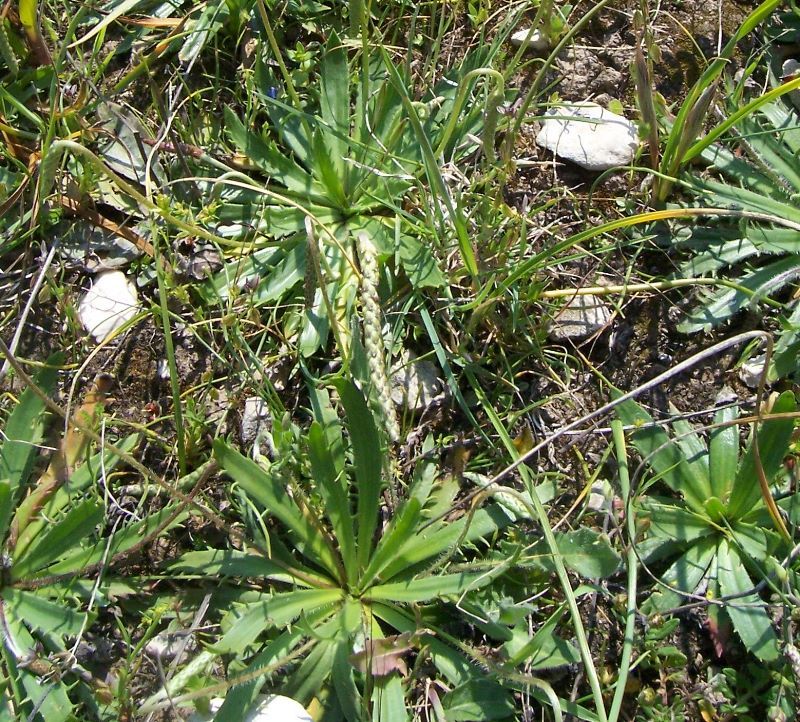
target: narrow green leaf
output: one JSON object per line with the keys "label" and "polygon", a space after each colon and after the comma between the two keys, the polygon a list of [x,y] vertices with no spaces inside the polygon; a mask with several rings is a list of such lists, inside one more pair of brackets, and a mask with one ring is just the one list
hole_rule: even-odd
{"label": "narrow green leaf", "polygon": [[434,559],[452,548],[456,543],[469,544],[487,536],[508,525],[511,521],[509,515],[502,511],[496,503],[487,507],[479,509],[473,514],[471,520],[467,515],[453,522],[439,526],[433,525],[420,534],[415,535],[404,544],[402,548],[395,553],[381,574],[381,578],[389,580],[422,562]]}
{"label": "narrow green leaf", "polygon": [[335,31],[331,31],[320,65],[320,113],[322,121],[327,127],[324,137],[324,144],[330,152],[331,161],[340,179],[344,180],[344,187],[347,187],[346,179],[348,171],[345,161],[349,154],[347,139],[350,135],[350,96],[349,73],[346,50]]}
{"label": "narrow green leaf", "polygon": [[[236,685],[230,688],[225,696],[225,701],[214,717],[214,722],[240,722],[247,719],[260,694],[264,676]],[[287,655],[300,644],[305,634],[303,629],[298,627],[286,631],[281,634],[254,657],[242,672],[244,677],[263,667],[266,667]],[[322,620],[322,615],[310,615],[307,620],[316,623]]]}
{"label": "narrow green leaf", "polygon": [[294,193],[300,194],[308,200],[325,203],[325,196],[314,185],[313,178],[273,144],[269,144],[253,131],[247,129],[234,112],[226,105],[224,112],[226,129],[232,141],[237,147],[257,168]]}
{"label": "narrow green leaf", "polygon": [[[152,533],[174,515],[175,505],[169,505],[137,522],[128,525],[115,532],[108,538],[101,539],[91,546],[75,550],[45,569],[41,569],[30,573],[34,575],[49,574],[64,574],[78,571],[90,565],[96,564],[104,560],[110,563],[118,556],[140,542],[142,538]],[[180,523],[188,516],[188,512],[184,510],[174,517],[167,528],[174,526]]]}
{"label": "narrow green leaf", "polygon": [[689,506],[696,511],[703,513],[704,503],[708,495],[708,482],[689,466],[680,448],[660,427],[655,425],[652,418],[639,404],[631,400],[616,406],[617,414],[624,424],[629,426],[640,427],[632,432],[631,437],[632,442],[656,476],[658,480],[662,481],[677,493],[682,494]]}
{"label": "narrow green leaf", "polygon": [[[767,415],[758,430],[759,455],[767,482],[771,483],[778,472],[788,452],[795,421],[790,418],[770,420]],[[762,495],[753,447],[755,436],[751,433],[751,437],[738,469],[728,505],[729,517],[735,519],[744,516],[758,505]],[[776,414],[795,412],[797,407],[793,392],[787,390],[777,399],[770,412]]]}
{"label": "narrow green leaf", "polygon": [[211,648],[217,654],[235,653],[239,654],[249,645],[255,642],[260,634],[269,627],[281,627],[296,619],[301,613],[309,614],[324,608],[331,607],[342,599],[342,591],[337,589],[307,589],[275,594],[264,600],[247,604],[239,615],[230,615],[234,619],[228,629]]}
{"label": "narrow green leaf", "polygon": [[[584,577],[591,579],[605,578],[610,576],[619,568],[621,561],[619,554],[613,549],[607,536],[587,527],[582,527],[575,530],[555,535],[559,553],[566,567]],[[528,548],[526,555],[531,555],[539,567],[551,572],[555,569],[545,543],[541,541]]]}
{"label": "narrow green leaf", "polygon": [[[43,401],[29,389],[26,389],[3,425],[3,440],[0,446],[0,478],[8,481],[10,496],[10,504],[0,510],[0,532],[5,535],[10,520],[11,508],[17,501],[28,479],[32,466],[39,455],[47,419],[47,412]],[[48,395],[53,395],[57,379],[57,368],[64,358],[60,353],[50,357],[45,366],[35,377],[36,384]]]}
{"label": "narrow green leaf", "polygon": [[335,536],[340,548],[341,557],[347,573],[349,582],[353,583],[356,577],[358,562],[355,549],[356,543],[353,526],[353,516],[348,496],[338,475],[335,462],[323,428],[316,420],[309,429],[308,436],[309,457],[316,488],[322,496],[325,503],[325,512],[331,523]]}
{"label": "narrow green leaf", "polygon": [[19,590],[12,587],[7,587],[2,590],[2,598],[5,603],[6,612],[23,621],[31,629],[62,637],[76,635],[85,627],[87,615],[62,604],[56,603],[48,600],[34,592]]}
{"label": "narrow green leaf", "polygon": [[16,580],[23,579],[65,555],[74,547],[79,547],[85,538],[91,536],[104,518],[104,508],[97,500],[89,499],[75,506],[61,519],[45,528],[20,558],[15,558],[11,571],[12,579]]}
{"label": "narrow green leaf", "polygon": [[658,584],[651,595],[642,606],[641,610],[644,614],[663,613],[681,604],[684,594],[693,593],[707,573],[715,557],[717,549],[717,537],[714,535],[701,538],[676,560],[673,564],[661,577],[662,584]]}
{"label": "narrow green leaf", "polygon": [[415,528],[420,519],[421,505],[417,498],[411,497],[404,503],[402,507],[395,515],[379,541],[366,569],[365,569],[360,582],[362,589],[368,587],[372,582],[395,557],[401,553],[405,545],[410,542],[414,534]]}
{"label": "narrow green leaf", "polygon": [[303,586],[303,581],[294,578],[281,566],[258,554],[229,549],[207,549],[200,551],[188,552],[164,565],[163,570],[176,574],[196,575],[202,578],[225,577],[267,578],[273,580],[293,583]]}
{"label": "narrow green leaf", "polygon": [[259,504],[269,513],[282,521],[297,538],[296,547],[311,560],[321,565],[330,574],[337,578],[339,571],[335,559],[336,552],[330,548],[325,537],[301,512],[287,492],[284,480],[265,471],[259,466],[239,453],[221,439],[217,439],[214,444],[214,453],[223,468],[249,496]]}
{"label": "narrow green leaf", "polygon": [[756,594],[742,594],[755,586],[748,573],[736,549],[723,539],[718,546],[718,582],[722,596],[736,596],[725,604],[725,610],[731,618],[734,628],[747,649],[764,662],[775,661],[780,655],[777,642],[777,637],[764,603]]}
{"label": "narrow green leaf", "polygon": [[361,712],[361,697],[355,683],[354,670],[348,659],[352,653],[352,645],[350,639],[346,637],[336,644],[331,672],[331,676],[337,699],[345,718],[349,722],[360,722],[363,718]]}
{"label": "narrow green leaf", "polygon": [[365,593],[364,598],[371,600],[377,600],[401,602],[424,602],[435,598],[447,596],[460,595],[466,591],[478,588],[491,581],[491,574],[487,573],[465,573],[445,574],[399,582],[382,584],[374,586]]}
{"label": "narrow green leaf", "polygon": [[[733,484],[739,460],[739,427],[735,425],[728,426],[718,426],[710,431],[709,448],[709,471],[711,486],[711,495],[721,500],[723,504],[727,504]],[[729,406],[720,410],[715,414],[714,423],[721,425],[736,419],[739,413],[738,406]]]}
{"label": "narrow green leaf", "polygon": [[340,380],[335,384],[344,406],[355,468],[354,472],[357,489],[357,551],[360,568],[365,568],[372,553],[380,508],[380,495],[382,490],[383,448],[370,410],[363,396],[350,381]]}

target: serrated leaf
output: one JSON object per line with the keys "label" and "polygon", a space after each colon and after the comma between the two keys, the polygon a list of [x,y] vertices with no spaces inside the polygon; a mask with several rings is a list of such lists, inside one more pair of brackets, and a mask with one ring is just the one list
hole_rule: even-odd
{"label": "serrated leaf", "polygon": [[742,560],[735,548],[729,545],[726,540],[721,540],[718,549],[718,581],[721,595],[736,597],[725,603],[725,610],[731,618],[734,628],[747,649],[764,662],[775,661],[780,655],[777,642],[777,636],[764,604],[756,594],[743,594],[755,586],[747,572]]}

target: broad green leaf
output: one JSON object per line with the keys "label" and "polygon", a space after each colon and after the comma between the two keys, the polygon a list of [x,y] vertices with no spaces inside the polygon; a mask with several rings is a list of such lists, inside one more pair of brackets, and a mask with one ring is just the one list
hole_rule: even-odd
{"label": "broad green leaf", "polygon": [[399,243],[397,249],[397,254],[401,264],[413,287],[419,289],[426,287],[442,288],[445,284],[445,279],[432,252],[430,247],[417,239],[402,232],[399,236]]}
{"label": "broad green leaf", "polygon": [[403,686],[403,680],[399,675],[396,674],[375,679],[372,699],[373,703],[373,718],[378,722],[404,722],[409,720],[408,707],[406,703],[406,693]]}
{"label": "broad green leaf", "polygon": [[[458,685],[475,678],[476,671],[465,657],[454,648],[441,640],[447,637],[442,633],[441,639],[431,635],[422,635],[420,644],[430,656],[438,670],[442,673],[451,685]],[[418,631],[418,625],[412,614],[404,610],[383,602],[377,602],[371,606],[375,615],[399,632],[406,633],[414,633]]]}
{"label": "broad green leaf", "polygon": [[[618,554],[611,546],[607,536],[587,527],[582,527],[573,531],[555,534],[560,557],[567,568],[586,578],[593,579],[610,577],[620,566],[621,560]],[[526,558],[529,554],[534,565],[552,572],[555,568],[544,541],[540,541],[528,548]]]}
{"label": "broad green leaf", "polygon": [[729,406],[718,411],[714,418],[714,423],[720,425],[710,430],[709,447],[709,471],[711,487],[711,495],[721,500],[723,504],[727,504],[733,484],[739,460],[739,429],[738,425],[721,426],[736,419],[739,413],[738,406]]}
{"label": "broad green leaf", "polygon": [[371,556],[373,547],[373,538],[377,525],[380,508],[380,496],[383,485],[382,475],[384,452],[371,412],[363,396],[350,381],[340,380],[335,385],[341,398],[345,411],[355,469],[354,473],[357,491],[357,550],[360,567],[365,568]]}
{"label": "broad green leaf", "polygon": [[708,495],[708,480],[697,474],[697,470],[692,468],[687,462],[679,446],[670,439],[666,432],[654,424],[652,417],[637,403],[631,400],[618,405],[616,409],[617,414],[624,424],[638,428],[631,433],[632,442],[655,475],[677,493],[682,494],[689,506],[700,513],[704,510],[704,503]]}
{"label": "broad green leaf", "polygon": [[105,516],[102,504],[92,498],[75,506],[62,518],[44,529],[20,558],[15,558],[11,572],[13,580],[23,579],[69,553],[72,548],[81,546],[84,539],[92,535]]}
{"label": "broad green leaf", "polygon": [[337,589],[308,589],[273,594],[270,598],[246,605],[240,615],[236,617],[230,627],[211,648],[217,654],[234,653],[241,653],[246,646],[253,643],[264,630],[270,627],[282,627],[297,618],[301,613],[310,614],[319,609],[331,607],[342,599],[342,591]]}
{"label": "broad green leaf", "polygon": [[320,113],[322,121],[325,125],[324,144],[330,155],[332,166],[339,178],[343,180],[346,189],[348,170],[345,161],[349,155],[350,117],[350,81],[346,50],[335,31],[331,31],[320,65]]}
{"label": "broad green leaf", "polygon": [[706,574],[715,557],[717,549],[717,536],[705,536],[699,538],[684,554],[680,556],[666,572],[661,577],[662,584],[658,584],[649,598],[642,606],[641,611],[646,614],[652,614],[656,612],[666,612],[679,605],[685,594],[694,592]]}
{"label": "broad green leaf", "polygon": [[[760,459],[767,482],[771,483],[779,470],[788,452],[795,421],[790,418],[771,420],[767,414],[758,429],[758,446]],[[751,434],[747,448],[741,461],[734,482],[728,507],[730,519],[741,518],[757,506],[762,495],[756,464],[754,449],[755,434]],[[777,414],[794,412],[797,406],[793,392],[786,391],[777,398],[770,413]]]}
{"label": "broad green leaf", "polygon": [[498,683],[490,680],[482,679],[472,680],[454,689],[444,697],[443,702],[447,722],[488,722],[492,720],[507,720],[515,714],[515,704],[508,690]]}
{"label": "broad green leaf", "polygon": [[725,609],[733,623],[734,628],[747,649],[761,660],[767,662],[774,661],[780,657],[777,641],[777,637],[764,603],[756,594],[742,594],[755,586],[748,573],[738,552],[725,540],[721,540],[718,550],[718,581],[721,593],[724,597],[736,596],[725,603]]}
{"label": "broad green leaf", "polygon": [[269,473],[234,449],[221,439],[214,441],[214,453],[223,468],[250,497],[287,526],[296,537],[297,548],[308,557],[325,568],[327,572],[336,577],[339,571],[335,558],[336,553],[328,544],[326,539],[302,513],[288,494],[284,478]]}

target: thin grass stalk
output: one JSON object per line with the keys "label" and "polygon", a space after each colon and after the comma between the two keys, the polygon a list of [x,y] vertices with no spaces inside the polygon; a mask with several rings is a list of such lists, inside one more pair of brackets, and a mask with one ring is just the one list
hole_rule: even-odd
{"label": "thin grass stalk", "polygon": [[171,327],[166,286],[164,281],[165,269],[157,237],[159,232],[155,224],[151,223],[156,274],[159,302],[159,310],[164,336],[166,355],[170,377],[170,390],[172,398],[173,409],[172,413],[175,426],[177,455],[180,475],[185,476],[188,466],[187,461],[185,431],[183,422],[182,403],[180,388],[180,382]]}
{"label": "thin grass stalk", "polygon": [[609,722],[617,722],[624,698],[630,667],[635,632],[638,560],[635,548],[636,532],[631,495],[631,489],[627,453],[623,425],[619,419],[615,419],[611,424],[613,439],[617,460],[620,485],[624,507],[627,540],[626,563],[628,571],[626,621],[622,652],[614,695],[608,717]]}
{"label": "thin grass stalk", "polygon": [[[674,176],[676,171],[685,160],[679,153],[680,146],[685,143],[691,114],[698,115],[698,103],[702,102],[702,96],[707,93],[726,67],[739,42],[758,25],[769,17],[781,4],[781,0],[766,0],[751,12],[725,46],[719,55],[707,68],[691,89],[681,107],[667,138],[661,161],[661,172],[667,176]],[[670,190],[666,186],[661,188],[656,200],[663,201]]]}
{"label": "thin grass stalk", "polygon": [[784,218],[765,213],[744,211],[733,209],[704,207],[702,208],[673,208],[643,213],[614,220],[598,226],[592,226],[559,242],[542,252],[517,265],[514,271],[496,287],[489,283],[484,283],[476,297],[468,303],[456,307],[456,311],[467,311],[477,309],[490,294],[500,298],[520,279],[530,277],[538,268],[543,266],[560,253],[583,242],[599,235],[623,228],[670,219],[709,216],[740,218],[759,220],[800,231],[800,224]]}
{"label": "thin grass stalk", "polygon": [[[632,72],[640,114],[645,125],[651,167],[656,171],[659,166],[659,144],[658,121],[655,107],[652,72],[652,62],[649,57],[645,58],[645,48],[649,46],[651,41],[649,32],[645,25],[646,14],[638,10],[634,13],[634,26],[636,30],[637,36]],[[643,0],[643,5],[646,10],[646,0]]]}

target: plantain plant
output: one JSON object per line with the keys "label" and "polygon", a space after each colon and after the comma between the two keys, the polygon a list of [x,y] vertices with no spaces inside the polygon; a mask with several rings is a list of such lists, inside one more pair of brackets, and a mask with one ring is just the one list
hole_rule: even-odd
{"label": "plantain plant", "polygon": [[[445,286],[438,262],[448,249],[449,238],[455,234],[465,267],[473,274],[478,269],[462,216],[441,176],[441,165],[460,161],[480,146],[476,136],[483,134],[484,151],[493,153],[497,106],[503,99],[503,76],[484,66],[488,53],[471,53],[418,101],[411,101],[408,89],[414,86],[408,68],[396,66],[385,53],[362,51],[359,66],[351,67],[346,46],[333,32],[321,53],[318,82],[302,100],[289,80],[279,84],[261,62],[257,67],[250,116],[241,120],[231,108],[225,108],[226,130],[240,157],[252,171],[250,176],[228,173],[209,181],[209,197],[217,201],[212,217],[218,234],[240,238],[255,233],[261,247],[247,258],[230,262],[213,281],[210,297],[228,298],[247,280],[257,281],[249,297],[256,305],[283,298],[296,299],[304,288],[304,312],[288,323],[299,338],[300,352],[308,355],[324,345],[332,326],[338,327],[343,353],[347,354],[348,320],[353,309],[358,276],[352,248],[360,232],[369,234],[383,262],[395,264],[415,288]],[[478,78],[486,76],[491,87],[485,103],[470,95]],[[427,216],[412,211],[417,203],[429,209]],[[428,218],[438,218],[439,226],[431,229]],[[434,198],[428,198],[425,181],[429,182]]]}
{"label": "plantain plant", "polygon": [[[637,511],[642,536],[638,550],[648,566],[670,560],[670,565],[662,574],[657,588],[646,601],[641,609],[649,614],[666,613],[682,604],[686,596],[707,598],[710,631],[716,644],[721,647],[730,622],[747,649],[763,661],[775,661],[779,655],[778,641],[765,601],[757,594],[755,581],[776,568],[777,561],[788,548],[788,536],[770,487],[779,480],[784,458],[789,452],[794,422],[790,415],[798,408],[792,391],[780,394],[756,431],[755,427],[745,448],[740,450],[737,406],[728,406],[717,411],[707,443],[686,420],[674,421],[672,436],[658,426],[643,408],[631,400],[616,407],[622,422],[633,427],[632,443],[642,456],[650,476],[641,488]],[[659,495],[655,483],[672,491],[674,496]],[[791,504],[794,497],[787,497],[783,504]]]}
{"label": "plantain plant", "polygon": [[[401,502],[387,477],[386,452],[364,397],[350,382],[338,381],[335,386],[348,420],[343,428],[324,391],[314,391],[314,420],[306,434],[288,422],[273,429],[274,460],[251,461],[219,439],[214,454],[229,478],[247,529],[238,547],[192,551],[166,566],[171,577],[213,580],[229,590],[216,592],[227,600],[218,635],[203,654],[225,659],[231,688],[215,720],[242,720],[254,703],[269,672],[284,669],[280,677],[272,677],[269,685],[316,709],[319,719],[368,719],[400,721],[411,719],[405,701],[414,677],[404,678],[410,658],[425,667],[432,665],[443,689],[452,689],[441,701],[445,709],[477,694],[489,696],[495,709],[514,711],[508,692],[474,665],[470,647],[458,638],[451,622],[463,613],[466,621],[488,617],[470,595],[490,583],[513,559],[481,565],[474,553],[513,518],[494,503],[453,518],[445,516],[459,488],[456,479],[438,477],[433,461],[420,461]],[[153,699],[147,709],[182,701],[176,688]],[[397,505],[388,521],[382,516],[383,505]],[[469,600],[469,615],[458,602]],[[427,441],[424,450],[428,457],[433,442]],[[491,632],[502,626],[486,623]]]}

